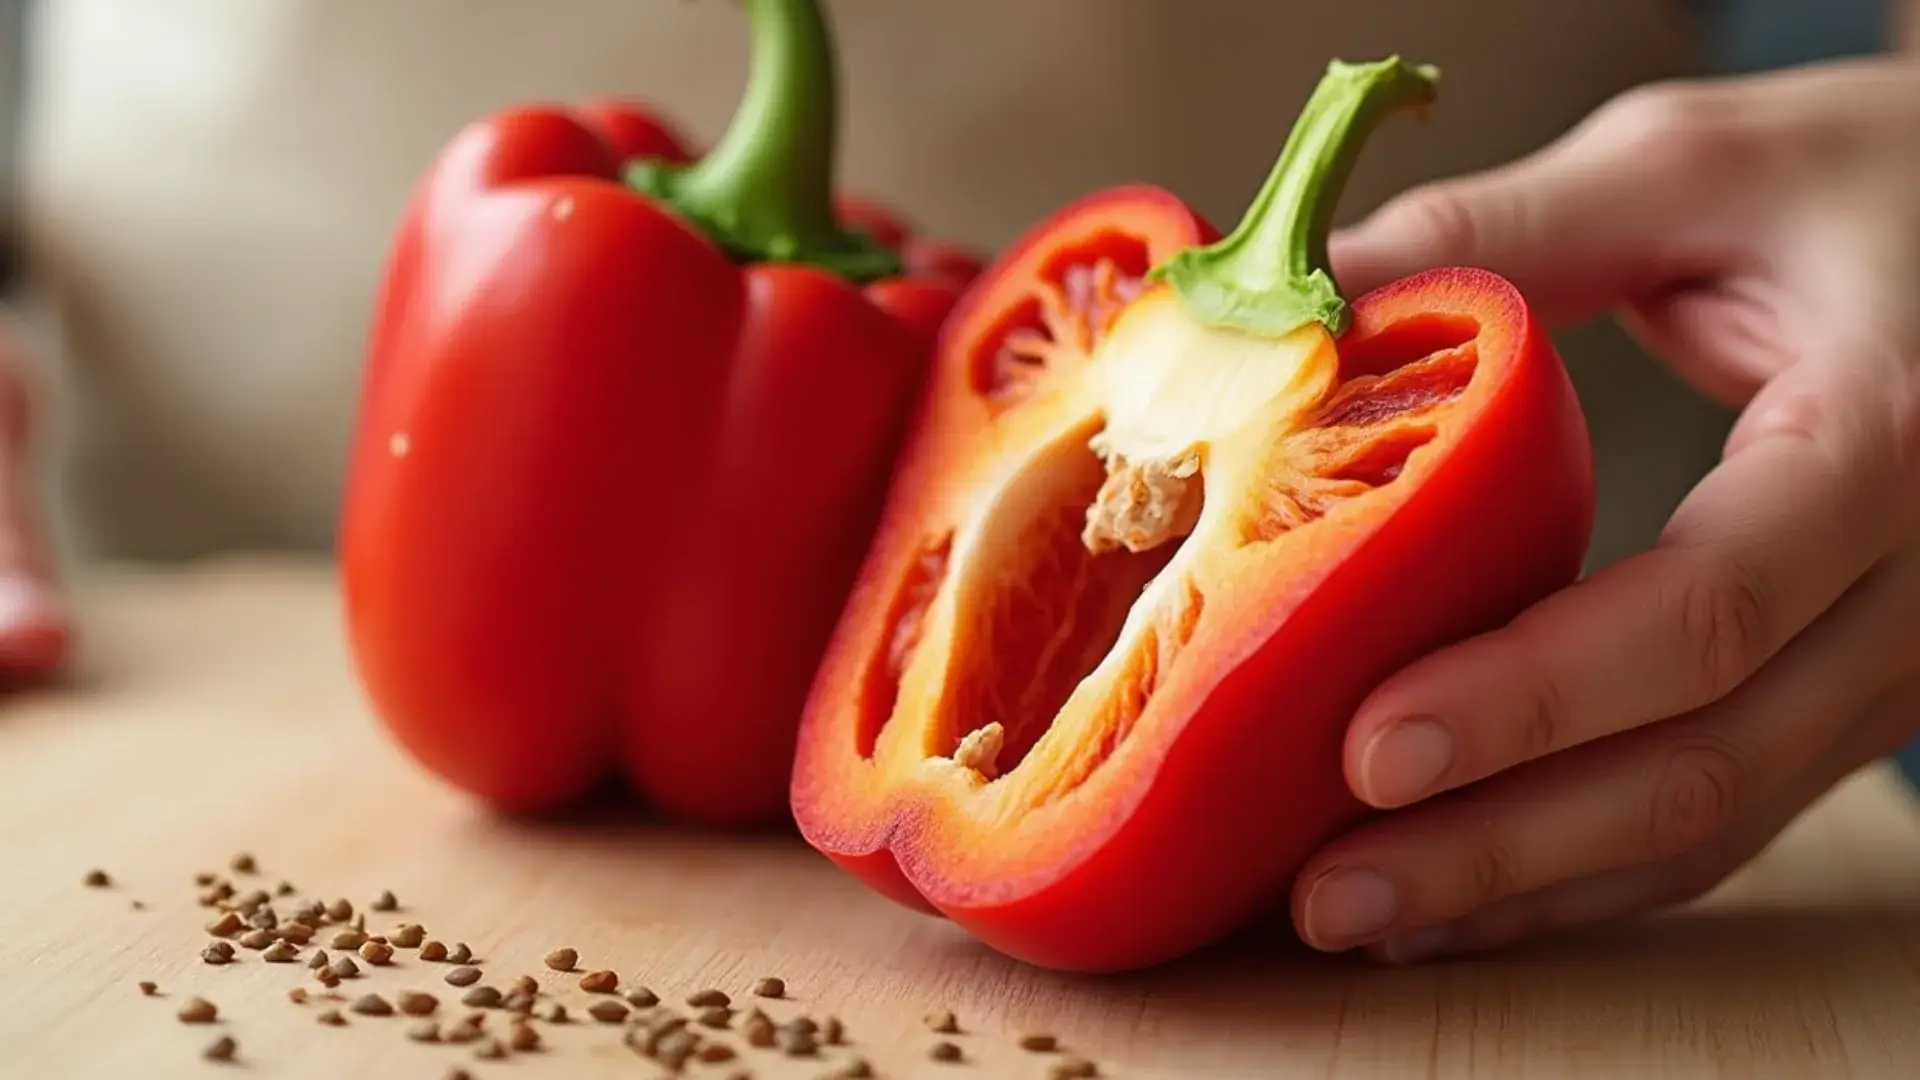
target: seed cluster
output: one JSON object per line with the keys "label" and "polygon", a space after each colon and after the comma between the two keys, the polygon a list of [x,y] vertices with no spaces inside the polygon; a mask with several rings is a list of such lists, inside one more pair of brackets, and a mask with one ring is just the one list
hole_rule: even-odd
{"label": "seed cluster", "polygon": [[[208,938],[198,954],[207,965],[226,966],[245,959],[236,947],[258,954],[260,962],[286,965],[318,986],[292,985],[284,996],[294,1006],[320,1005],[314,1021],[328,1027],[386,1024],[416,1044],[460,1048],[477,1061],[502,1061],[518,1055],[550,1052],[535,1021],[557,1027],[576,1022],[566,1006],[531,973],[490,984],[468,944],[433,939],[421,922],[397,923],[383,933],[369,933],[365,916],[347,899],[292,901],[296,888],[283,880],[272,890],[242,889],[216,873],[202,872],[192,878],[200,904],[219,912],[203,926]],[[846,1049],[851,1041],[839,1017],[796,1015],[782,1022],[715,985],[692,990],[677,1010],[645,985],[623,982],[614,968],[593,966],[574,981],[588,1000],[575,1004],[593,1024],[621,1028],[619,1042],[636,1055],[677,1076],[694,1064],[718,1066],[776,1054],[798,1062],[826,1060],[819,1080],[860,1080],[880,1075],[868,1059]],[[445,1016],[440,997],[412,986],[343,994],[341,983],[364,978],[363,969],[408,972],[415,966],[399,957],[404,950],[420,963],[448,965],[441,979],[459,992],[464,1013]],[[1015,1044],[1026,1053],[1049,1056],[1048,1080],[1090,1080],[1104,1075],[1091,1060],[1065,1053],[1056,1035],[1028,1031]],[[967,1031],[950,1008],[926,1013],[925,1028],[941,1038],[925,1045],[925,1057],[959,1067],[978,1060],[962,1045]],[[220,1007],[196,995],[180,1003],[175,1014],[183,1025],[223,1023]],[[764,975],[748,985],[744,997],[772,1002],[792,1001],[785,979]],[[200,1051],[204,1059],[218,1063],[244,1062],[236,1035],[225,1033]],[[562,946],[545,954],[545,968],[569,976],[582,970],[580,950]],[[243,852],[228,862],[234,876],[259,876],[259,861]],[[365,908],[383,914],[401,909],[392,891],[382,891]],[[731,1066],[704,1074],[719,1080],[754,1080],[751,1069]],[[93,870],[82,879],[88,888],[109,888],[113,882],[104,870]],[[474,1080],[467,1070],[453,1066],[445,1080]],[[137,984],[144,996],[162,996],[151,980]],[[328,948],[308,946],[323,937]]]}

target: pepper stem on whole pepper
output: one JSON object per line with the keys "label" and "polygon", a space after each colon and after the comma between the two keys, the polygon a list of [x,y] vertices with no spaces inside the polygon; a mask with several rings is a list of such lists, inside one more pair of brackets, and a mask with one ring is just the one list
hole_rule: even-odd
{"label": "pepper stem on whole pepper", "polygon": [[1310,322],[1319,322],[1336,338],[1346,330],[1351,315],[1331,272],[1327,249],[1335,209],[1367,136],[1388,116],[1403,109],[1423,109],[1436,98],[1439,73],[1435,67],[1408,65],[1396,56],[1372,63],[1333,62],[1300,115],[1272,171],[1236,229],[1214,244],[1183,251],[1153,271],[1151,278],[1166,281],[1195,318],[1210,326],[1280,339]]}
{"label": "pepper stem on whole pepper", "polygon": [[833,209],[832,180],[837,120],[836,74],[830,34],[818,0],[745,0],[753,40],[748,85],[727,132],[709,154],[691,166],[643,159],[629,164],[625,179],[632,186],[667,203],[704,230],[737,261],[797,262],[818,266],[859,283],[900,273],[899,256],[862,232],[841,227]]}

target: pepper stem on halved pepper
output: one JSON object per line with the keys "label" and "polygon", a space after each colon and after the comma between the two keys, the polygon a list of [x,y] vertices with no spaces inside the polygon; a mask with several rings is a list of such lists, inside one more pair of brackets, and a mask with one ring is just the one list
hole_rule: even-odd
{"label": "pepper stem on halved pepper", "polygon": [[1299,117],[1273,169],[1238,226],[1218,243],[1181,252],[1149,276],[1166,281],[1198,320],[1211,327],[1235,329],[1272,338],[1284,337],[1307,322],[1320,322],[1336,337],[1345,331],[1350,315],[1330,269],[1327,248],[1334,212],[1368,134],[1389,115],[1404,109],[1423,109],[1436,99],[1438,70],[1430,65],[1409,65],[1396,56],[1370,63],[1333,62]]}
{"label": "pepper stem on halved pepper", "polygon": [[702,228],[737,261],[795,262],[815,265],[860,283],[901,273],[900,256],[864,233],[840,226],[833,209],[832,179],[837,123],[837,80],[830,34],[817,0],[745,0],[752,38],[749,82],[732,122],[719,143],[700,161],[690,165],[644,160],[629,164],[625,179],[632,186],[666,202]]}

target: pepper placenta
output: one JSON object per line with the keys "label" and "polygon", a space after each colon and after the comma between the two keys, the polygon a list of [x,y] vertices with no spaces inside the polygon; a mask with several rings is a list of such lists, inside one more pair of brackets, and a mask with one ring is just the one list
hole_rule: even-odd
{"label": "pepper placenta", "polygon": [[1578,576],[1592,529],[1592,452],[1580,406],[1558,355],[1515,287],[1489,272],[1454,267],[1413,275],[1348,302],[1330,271],[1326,244],[1336,201],[1367,134],[1387,115],[1431,103],[1438,73],[1393,60],[1330,66],[1245,219],[1224,238],[1172,194],[1142,186],[1099,193],[1064,208],[999,257],[962,300],[944,328],[923,420],[905,451],[873,548],[817,678],[801,733],[792,792],[797,820],[810,843],[884,895],[952,919],[1000,951],[1048,967],[1100,972],[1165,962],[1283,908],[1288,886],[1312,850],[1365,813],[1343,780],[1341,742],[1353,713],[1374,685],[1427,651],[1495,627]]}
{"label": "pepper placenta", "polygon": [[962,248],[917,240],[887,210],[831,193],[837,101],[828,27],[814,0],[746,0],[753,42],[750,82],[729,131],[698,162],[667,123],[624,103],[510,108],[470,125],[441,152],[414,193],[391,250],[371,332],[339,542],[351,651],[374,707],[398,741],[431,771],[493,805],[524,811],[564,804],[615,773],[669,815],[716,824],[784,818],[795,733],[808,684],[873,532],[889,472],[926,375],[937,326],[978,266]]}

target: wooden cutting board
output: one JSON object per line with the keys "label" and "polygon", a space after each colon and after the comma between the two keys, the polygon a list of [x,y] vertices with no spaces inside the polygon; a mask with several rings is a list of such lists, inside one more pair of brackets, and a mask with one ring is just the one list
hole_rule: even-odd
{"label": "wooden cutting board", "polygon": [[[783,1021],[804,1014],[843,1019],[851,1044],[805,1060],[742,1047],[735,1061],[688,1066],[692,1076],[820,1077],[859,1054],[883,1077],[1040,1078],[1058,1057],[1018,1050],[1019,1034],[1049,1031],[1115,1078],[1606,1077],[1920,1077],[1920,814],[1890,773],[1870,770],[1833,795],[1733,884],[1690,912],[1485,959],[1396,972],[1299,953],[1280,934],[1254,935],[1163,971],[1114,979],[1059,978],[1000,959],[951,928],[875,899],[791,837],[694,837],[608,810],[568,823],[505,823],[475,811],[388,749],[359,699],[342,649],[331,576],[323,565],[232,560],[168,574],[113,571],[83,589],[88,644],[70,688],[11,700],[0,713],[0,1076],[15,1078],[294,1077],[441,1078],[457,1064],[477,1078],[652,1077],[663,1073],[620,1043],[621,1027],[583,1021],[590,996],[541,961],[560,945],[677,1005],[690,992],[715,986]],[[288,989],[313,984],[303,963],[271,964],[247,948],[227,967],[199,961],[210,912],[196,903],[195,872],[220,871],[242,850],[257,858],[259,873],[233,876],[242,890],[292,882],[292,897],[346,897],[362,908],[384,888],[398,895],[400,911],[369,916],[372,932],[419,921],[432,937],[471,945],[491,986],[531,973],[577,1020],[536,1026],[547,1048],[501,1061],[477,1061],[473,1046],[410,1042],[414,1020],[347,1014],[343,1028],[317,1022],[329,1002],[290,1003]],[[430,991],[445,1022],[465,1014],[442,965],[408,952],[343,984],[348,996]],[[923,1015],[939,1008],[958,1014],[963,1063],[934,1063]],[[185,1026],[174,1013],[193,994],[219,1005],[217,1025]],[[756,1002],[746,991],[763,974],[785,978],[788,998]],[[237,1061],[221,1066],[200,1056],[220,1033],[238,1041]],[[106,889],[81,884],[95,866],[112,876]]]}

